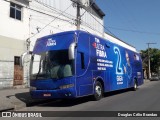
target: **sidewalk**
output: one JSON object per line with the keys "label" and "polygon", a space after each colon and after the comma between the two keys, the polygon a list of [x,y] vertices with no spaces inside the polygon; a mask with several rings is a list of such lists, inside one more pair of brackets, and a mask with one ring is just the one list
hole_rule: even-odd
{"label": "sidewalk", "polygon": [[144,79],[144,84],[148,82],[150,82],[150,80],[148,79]]}
{"label": "sidewalk", "polygon": [[15,89],[4,89],[0,90],[0,112],[10,110],[14,110],[12,109],[16,110],[20,109],[24,107],[31,106],[37,104],[41,104],[41,103],[49,101],[50,100],[33,100],[30,95],[29,92],[29,88],[19,88]]}

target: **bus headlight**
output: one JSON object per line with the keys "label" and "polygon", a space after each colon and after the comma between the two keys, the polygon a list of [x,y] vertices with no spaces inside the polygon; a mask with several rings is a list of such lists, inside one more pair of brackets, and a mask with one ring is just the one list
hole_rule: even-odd
{"label": "bus headlight", "polygon": [[30,86],[30,91],[37,90],[37,88],[32,86]]}
{"label": "bus headlight", "polygon": [[60,89],[66,89],[74,86],[74,84],[70,84],[66,85],[60,86]]}

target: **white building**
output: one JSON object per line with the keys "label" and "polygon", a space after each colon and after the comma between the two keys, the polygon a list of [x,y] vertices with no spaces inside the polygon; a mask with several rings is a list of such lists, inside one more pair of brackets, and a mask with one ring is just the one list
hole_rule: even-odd
{"label": "white building", "polygon": [[30,3],[26,0],[0,0],[0,46],[0,88],[4,88],[13,86],[14,85],[22,84],[23,72],[19,66],[19,56],[23,53],[21,52],[26,51],[26,45],[25,38],[26,40],[29,34],[29,25],[28,27],[29,21],[29,12],[27,8],[29,4]]}
{"label": "white building", "polygon": [[[76,17],[77,11],[76,4],[74,4],[73,0],[0,0],[0,17],[1,15],[0,22],[0,61],[0,89],[5,88],[12,87],[18,85],[27,85],[28,81],[28,69],[29,63],[27,60],[24,69],[20,68],[20,55],[28,50],[32,50],[36,39],[45,35],[53,34],[59,32],[72,30],[76,30]],[[101,10],[92,0],[87,0],[89,1],[83,3],[86,5],[90,5],[80,9],[81,19],[81,25],[80,29],[102,36],[104,31],[103,28],[103,16],[105,15]],[[86,12],[86,10],[89,11],[90,12]]]}
{"label": "white building", "polygon": [[[65,3],[64,0],[32,0],[32,2],[30,2],[30,27],[31,35],[30,33],[31,40],[30,38],[31,44],[31,51],[33,46],[36,39],[45,35],[53,34],[59,32],[65,31],[76,30],[76,22],[77,8],[73,1],[81,1],[79,0],[65,0]],[[87,7],[83,6],[84,8],[83,10],[81,7],[80,11],[81,19],[81,24],[80,29],[84,31],[88,31],[95,34],[102,36],[103,32],[104,34],[103,21],[103,16],[105,15],[100,9],[94,2],[90,0],[91,1],[87,4],[90,5]],[[88,0],[84,0],[82,1],[86,1]],[[88,11],[90,12],[86,12],[86,10]]]}

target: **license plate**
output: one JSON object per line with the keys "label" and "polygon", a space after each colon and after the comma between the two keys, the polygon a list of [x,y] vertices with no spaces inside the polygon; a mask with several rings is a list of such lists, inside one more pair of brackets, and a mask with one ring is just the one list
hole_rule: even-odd
{"label": "license plate", "polygon": [[47,93],[42,95],[45,97],[50,97],[52,95],[49,93]]}

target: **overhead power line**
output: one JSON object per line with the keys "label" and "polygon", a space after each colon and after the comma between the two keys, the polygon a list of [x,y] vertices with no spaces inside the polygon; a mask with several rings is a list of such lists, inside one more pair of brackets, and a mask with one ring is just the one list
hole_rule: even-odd
{"label": "overhead power line", "polygon": [[[57,13],[58,14],[59,14],[64,11],[60,10],[59,10],[50,5],[49,5],[38,0],[35,0],[36,2],[51,10]],[[62,15],[66,17],[69,19],[73,19],[74,17],[74,16],[66,12],[64,12],[66,13]],[[43,9],[43,11],[50,12],[48,11]],[[39,8],[38,7],[38,9],[39,9]]]}
{"label": "overhead power line", "polygon": [[128,29],[120,28],[108,26],[108,28],[122,31],[133,32],[144,34],[149,34],[160,35],[160,33],[149,32],[145,31],[140,31]]}
{"label": "overhead power line", "polygon": [[[133,16],[131,13],[130,9],[126,8],[128,7],[124,5],[126,4],[123,4],[123,0],[120,0],[122,1],[118,3],[114,0],[112,0],[113,2],[114,8],[118,8],[116,9],[114,9],[117,15],[118,19],[122,21],[122,22],[125,21],[130,24],[127,26],[132,28],[131,29],[133,29],[133,28],[136,29],[136,26],[134,25],[137,25],[133,23],[135,23],[135,19],[134,21]],[[124,11],[119,11],[122,10]]]}
{"label": "overhead power line", "polygon": [[97,21],[105,30],[109,31],[110,34],[116,38],[119,39],[116,35],[112,33],[109,29],[97,20],[91,13],[87,11],[91,16],[91,17]]}
{"label": "overhead power line", "polygon": [[[54,17],[55,19],[56,16],[43,12],[30,8],[29,9],[38,13],[41,13],[42,14],[50,17]],[[64,19],[59,17],[57,17],[57,19],[68,22],[69,20]],[[38,16],[35,15],[30,15],[36,17]],[[39,18],[42,18],[42,16],[39,16]],[[72,20],[71,18],[70,20]]]}
{"label": "overhead power line", "polygon": [[29,39],[33,37],[38,34],[48,26],[54,21],[59,18],[59,17],[65,13],[65,11],[67,11],[72,5],[72,4],[68,7],[57,16],[51,21],[47,24],[41,29],[40,28],[39,32],[35,33],[35,34],[28,38]]}
{"label": "overhead power line", "polygon": [[90,9],[93,4],[94,4],[95,0],[93,0],[91,4],[90,2],[90,4],[87,9],[88,10],[85,10],[83,14],[82,13],[81,17]]}

